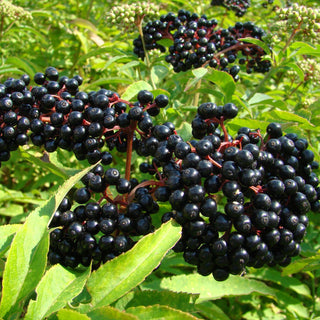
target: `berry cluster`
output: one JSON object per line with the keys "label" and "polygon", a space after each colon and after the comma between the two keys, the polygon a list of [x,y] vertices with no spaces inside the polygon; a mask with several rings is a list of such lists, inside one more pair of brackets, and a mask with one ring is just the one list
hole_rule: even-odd
{"label": "berry cluster", "polygon": [[107,151],[101,151],[105,144],[110,149],[115,147],[120,151],[125,152],[128,139],[136,140],[135,131],[139,129],[143,132],[149,129],[152,124],[151,115],[159,114],[159,109],[168,105],[168,97],[160,95],[154,99],[150,92],[141,91],[138,97],[139,101],[133,103],[122,100],[118,94],[112,91],[104,89],[87,93],[78,90],[83,80],[80,76],[68,77],[59,75],[58,71],[52,67],[48,67],[44,73],[35,73],[34,82],[38,85],[28,89],[31,77],[24,75],[19,79],[10,78],[0,85],[0,163],[9,160],[11,151],[17,150],[18,146],[27,144],[30,140],[36,146],[43,146],[47,152],[53,152],[59,147],[73,152],[78,160],[87,159],[91,165],[102,159],[102,164],[109,165],[112,161],[112,155]]}
{"label": "berry cluster", "polygon": [[262,48],[256,45],[244,42],[238,39],[249,37],[261,40],[265,34],[263,30],[250,22],[243,23],[239,22],[227,29],[216,29],[218,22],[216,19],[208,20],[205,15],[200,17],[185,10],[179,10],[178,15],[171,13],[161,16],[160,20],[148,22],[143,29],[143,40],[140,36],[134,40],[134,53],[141,58],[145,57],[143,42],[144,40],[146,50],[158,49],[165,53],[166,49],[162,44],[157,43],[162,39],[170,39],[174,42],[169,48],[169,55],[166,56],[166,61],[172,65],[175,72],[186,71],[192,68],[196,68],[203,67],[208,65],[213,68],[227,72],[233,76],[235,80],[239,79],[238,74],[240,70],[240,66],[232,64],[239,58],[239,64],[245,64],[248,73],[254,71],[263,73],[269,71],[271,64],[269,60],[263,60],[265,52]]}
{"label": "berry cluster", "polygon": [[211,3],[212,6],[223,6],[229,10],[235,11],[236,16],[241,17],[245,14],[247,10],[250,6],[251,5],[251,1],[249,0],[212,0]]}
{"label": "berry cluster", "polygon": [[[51,220],[50,227],[54,228],[50,234],[50,248],[48,257],[51,264],[59,263],[65,266],[74,268],[81,264],[88,267],[91,262],[94,269],[98,268],[101,264],[132,248],[135,242],[132,237],[145,235],[154,230],[152,223],[151,214],[157,213],[159,209],[157,202],[151,196],[148,188],[142,187],[136,188],[138,183],[136,179],[128,180],[120,177],[119,171],[115,168],[104,169],[102,165],[98,165],[81,180],[85,186],[76,190],[73,194],[73,201],[77,204],[72,207],[72,201],[66,197],[62,202]],[[113,198],[109,188],[115,188],[118,196]]]}
{"label": "berry cluster", "polygon": [[223,106],[218,106],[213,103],[203,103],[198,109],[198,113],[192,123],[194,140],[186,142],[166,125],[158,125],[153,128],[152,135],[144,142],[144,155],[153,155],[152,164],[141,165],[141,170],[156,175],[160,185],[154,193],[155,198],[161,202],[169,201],[173,210],[163,215],[162,222],[174,218],[182,227],[182,237],[173,250],[183,253],[185,261],[196,266],[201,275],[213,274],[215,280],[223,281],[231,274],[242,274],[248,266],[258,268],[277,265],[286,266],[300,251],[300,244],[305,234],[308,223],[307,211],[311,210],[315,212],[320,212],[320,195],[319,180],[313,170],[318,168],[318,163],[314,161],[314,154],[308,147],[307,141],[294,134],[282,134],[281,126],[275,122],[267,126],[267,134],[264,139],[259,130],[252,130],[246,127],[240,128],[236,137],[232,138],[227,132],[224,121],[235,117],[238,111],[235,105],[228,103]]}
{"label": "berry cluster", "polygon": [[[97,268],[103,263],[132,248],[138,238],[151,232],[155,229],[151,216],[158,213],[160,202],[169,202],[172,210],[162,215],[162,223],[174,218],[182,227],[182,236],[173,250],[183,253],[185,261],[196,266],[200,275],[212,275],[216,280],[223,281],[231,274],[242,274],[248,266],[258,268],[267,265],[288,265],[293,257],[298,255],[308,222],[307,211],[320,212],[320,190],[318,178],[314,171],[319,166],[306,140],[292,133],[283,135],[280,124],[269,123],[265,137],[258,131],[242,126],[234,138],[229,135],[225,122],[238,116],[238,108],[230,102],[220,107],[210,102],[201,104],[192,122],[193,140],[185,141],[177,133],[173,123],[154,124],[152,117],[157,115],[168,103],[168,98],[162,94],[155,98],[151,92],[142,89],[137,96],[137,102],[133,103],[121,99],[117,93],[104,89],[87,93],[78,90],[82,80],[79,76],[69,78],[59,75],[55,68],[49,66],[44,73],[37,73],[34,78],[35,86],[29,89],[30,78],[25,75],[18,79],[10,78],[0,85],[0,161],[8,161],[11,151],[31,140],[35,146],[43,146],[49,153],[60,147],[72,151],[78,159],[86,159],[91,163],[101,162],[81,180],[84,186],[75,190],[63,200],[51,219],[49,261],[74,268],[80,264]],[[154,177],[140,181],[131,176],[131,160],[133,149],[140,157],[151,160],[140,164],[139,171]],[[118,169],[114,167],[103,168],[113,162],[110,151],[115,148],[120,152],[126,152],[125,176],[121,177]],[[103,146],[109,151],[100,151]]]}

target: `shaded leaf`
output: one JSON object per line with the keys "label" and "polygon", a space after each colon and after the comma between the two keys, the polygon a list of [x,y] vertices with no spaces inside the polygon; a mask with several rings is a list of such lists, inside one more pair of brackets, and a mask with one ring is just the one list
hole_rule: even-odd
{"label": "shaded leaf", "polygon": [[10,246],[15,233],[18,231],[21,226],[22,225],[16,224],[10,224],[8,225],[4,225],[0,226],[0,257],[7,251]]}

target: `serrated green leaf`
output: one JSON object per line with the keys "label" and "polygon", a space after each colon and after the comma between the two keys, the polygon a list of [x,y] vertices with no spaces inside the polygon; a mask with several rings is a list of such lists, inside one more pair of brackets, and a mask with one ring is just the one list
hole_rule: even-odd
{"label": "serrated green leaf", "polygon": [[[87,288],[92,298],[91,305],[91,309],[107,305],[118,299],[145,279],[159,264],[167,252],[180,238],[181,227],[171,221],[163,225],[157,231],[142,238],[132,249],[101,266],[97,271],[93,272],[87,283]],[[116,274],[113,270],[117,270]]]}
{"label": "serrated green leaf", "polygon": [[92,165],[71,178],[64,183],[55,196],[54,194],[50,199],[30,213],[25,222],[15,235],[10,248],[4,272],[2,285],[3,287],[0,306],[0,317],[4,317],[16,303],[35,288],[40,280],[45,269],[49,242],[49,236],[47,228],[50,218],[55,211],[62,200],[71,188],[88,172],[96,165]]}
{"label": "serrated green leaf", "polygon": [[121,95],[122,99],[129,100],[130,100],[135,97],[138,93],[138,92],[142,90],[146,90],[150,91],[152,90],[152,86],[148,83],[145,81],[142,80],[135,82],[127,87],[126,91]]}
{"label": "serrated green leaf", "polygon": [[70,301],[81,292],[90,274],[90,266],[84,272],[80,272],[66,269],[60,265],[55,265],[48,270],[43,277],[36,288],[37,296],[36,300],[31,300],[25,317],[26,320],[40,320],[46,317],[62,308]]}
{"label": "serrated green leaf", "polygon": [[9,57],[8,59],[7,57],[6,63],[14,66],[24,71],[25,72],[32,78],[36,72],[32,65],[27,61],[24,60],[24,59],[16,57]]}
{"label": "serrated green leaf", "polygon": [[260,103],[272,100],[274,99],[268,95],[260,93],[257,93],[248,101],[249,105],[261,104]]}
{"label": "serrated green leaf", "polygon": [[268,268],[262,268],[260,269],[252,270],[247,276],[250,278],[254,279],[258,279],[262,281],[270,281],[289,289],[293,290],[294,291],[300,295],[303,295],[308,297],[311,298],[311,293],[309,287],[296,278],[292,277],[284,276],[284,274],[276,270]]}
{"label": "serrated green leaf", "polygon": [[221,308],[220,308],[215,304],[210,301],[206,301],[196,305],[196,309],[200,312],[201,315],[205,316],[206,319],[211,320],[230,320],[230,318],[225,314]]}
{"label": "serrated green leaf", "polygon": [[283,269],[282,274],[284,276],[285,276],[301,272],[311,271],[320,269],[320,253],[319,253],[315,255],[307,258],[297,260],[293,262],[288,266]]}
{"label": "serrated green leaf", "polygon": [[199,319],[191,314],[186,312],[181,311],[167,306],[155,305],[154,306],[144,307],[145,306],[128,308],[126,312],[131,313],[136,316],[141,320],[164,320],[162,319],[171,320],[194,320]]}
{"label": "serrated green leaf", "polygon": [[265,51],[267,55],[270,55],[271,53],[270,49],[266,43],[258,39],[252,38],[253,37],[249,37],[245,38],[241,38],[237,40],[240,41],[254,44],[261,48]]}
{"label": "serrated green leaf", "polygon": [[303,305],[303,301],[301,301],[301,299],[294,298],[293,296],[282,290],[275,290],[275,297],[276,297],[279,304],[282,308],[282,309],[286,309],[295,315],[297,315],[305,319],[310,319],[309,311],[308,308]]}
{"label": "serrated green leaf", "polygon": [[306,119],[300,116],[290,112],[281,110],[273,110],[269,112],[268,111],[267,118],[269,119],[276,120],[274,119],[282,120],[288,122],[292,122],[297,124],[304,129],[315,130],[319,131],[319,129],[317,128]]}
{"label": "serrated green leaf", "polygon": [[139,318],[133,315],[109,306],[105,306],[105,307],[98,308],[91,311],[87,314],[90,316],[91,320],[138,320]]}
{"label": "serrated green leaf", "polygon": [[45,169],[58,176],[66,180],[67,179],[70,177],[60,168],[59,168],[52,163],[43,161],[40,159],[34,156],[28,152],[20,148],[20,154],[22,158],[30,162],[31,163],[35,164],[39,167]]}
{"label": "serrated green leaf", "polygon": [[148,283],[143,283],[141,288],[148,289],[165,289],[177,292],[184,292],[196,294],[200,294],[200,295],[196,303],[200,303],[204,301],[218,299],[222,297],[235,296],[247,295],[253,292],[256,292],[263,295],[272,296],[275,294],[274,290],[262,282],[238,276],[231,276],[226,280],[222,282],[215,281],[213,277],[204,277],[198,274],[190,274],[188,275],[181,275],[165,278]]}
{"label": "serrated green leaf", "polygon": [[126,309],[131,307],[144,306],[149,306],[157,304],[161,305],[165,305],[179,310],[188,311],[194,311],[194,304],[198,296],[192,294],[180,292],[179,293],[167,290],[158,291],[156,290],[147,290],[143,291],[139,291],[135,292],[134,297],[130,300],[126,306]]}
{"label": "serrated green leaf", "polygon": [[230,102],[235,91],[236,86],[234,81],[231,75],[226,72],[213,69],[209,69],[208,73],[203,77],[209,81],[213,82],[213,84],[218,86],[224,95],[225,101],[225,103]]}
{"label": "serrated green leaf", "polygon": [[298,42],[293,42],[289,47],[290,49],[295,50],[296,50],[295,55],[307,55],[320,56],[320,45],[318,45],[312,46],[304,42],[302,42],[296,41]]}
{"label": "serrated green leaf", "polygon": [[10,246],[13,239],[15,233],[20,229],[21,225],[17,224],[10,224],[8,225],[4,225],[0,226],[0,256],[1,258],[6,251],[7,251]]}
{"label": "serrated green leaf", "polygon": [[91,320],[91,318],[84,314],[82,314],[76,311],[68,309],[60,309],[57,314],[57,318],[60,320]]}

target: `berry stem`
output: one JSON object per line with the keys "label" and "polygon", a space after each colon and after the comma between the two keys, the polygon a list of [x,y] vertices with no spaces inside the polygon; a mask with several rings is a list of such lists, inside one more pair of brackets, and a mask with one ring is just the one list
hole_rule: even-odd
{"label": "berry stem", "polygon": [[129,128],[130,128],[129,133],[128,131],[127,142],[126,159],[125,178],[125,179],[130,180],[131,172],[132,151],[133,147],[133,139],[135,128],[136,130],[137,121],[132,121]]}

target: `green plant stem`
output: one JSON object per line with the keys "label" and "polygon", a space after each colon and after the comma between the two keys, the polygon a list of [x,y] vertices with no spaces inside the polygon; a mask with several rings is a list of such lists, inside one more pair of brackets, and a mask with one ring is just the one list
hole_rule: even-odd
{"label": "green plant stem", "polygon": [[125,179],[130,180],[131,174],[132,153],[133,149],[133,138],[137,123],[137,121],[133,121],[130,126],[129,128],[130,128],[127,139],[126,159],[125,175]]}
{"label": "green plant stem", "polygon": [[286,98],[288,99],[289,98],[294,94],[297,90],[304,82],[305,81],[301,81],[287,96]]}
{"label": "green plant stem", "polygon": [[262,80],[261,80],[259,84],[254,91],[253,90],[247,98],[247,100],[250,100],[254,95],[260,91],[260,90],[271,77],[273,73],[274,73],[276,69],[271,68],[269,71]]}
{"label": "green plant stem", "polygon": [[144,52],[145,54],[146,62],[148,69],[150,66],[150,62],[148,54],[146,48],[143,34],[142,25],[143,18],[141,18],[139,22],[137,24],[142,43]]}
{"label": "green plant stem", "polygon": [[146,49],[143,33],[142,26],[143,17],[141,17],[136,24],[138,28],[142,43],[144,52],[145,53],[146,63],[148,71],[149,71],[151,84],[154,90],[156,89],[156,86],[153,79],[151,75],[151,65],[148,53]]}

